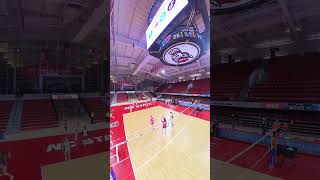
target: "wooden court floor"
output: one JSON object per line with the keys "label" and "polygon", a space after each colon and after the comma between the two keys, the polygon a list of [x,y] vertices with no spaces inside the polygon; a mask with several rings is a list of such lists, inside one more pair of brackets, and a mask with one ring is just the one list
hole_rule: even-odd
{"label": "wooden court floor", "polygon": [[210,180],[210,159],[208,158],[210,155],[210,140],[209,121],[203,120],[180,113],[173,111],[175,117],[175,125],[174,129],[169,126],[166,136],[159,128],[152,130],[149,123],[150,115],[153,115],[157,126],[160,127],[160,118],[164,116],[169,119],[170,110],[159,106],[140,111],[124,114],[124,123],[127,141],[129,139],[128,146],[134,173],[137,180],[164,180],[175,180],[179,179],[188,180]]}
{"label": "wooden court floor", "polygon": [[43,166],[41,167],[43,180],[61,180],[65,179],[76,180],[90,180],[88,179],[97,180],[104,180],[109,176],[107,167],[109,167],[109,162],[106,161],[107,157],[107,152],[103,152],[105,153],[101,153],[71,160],[69,161],[59,163]]}
{"label": "wooden court floor", "polygon": [[221,180],[219,179],[228,180],[276,180],[281,180],[280,178],[274,177],[264,174],[245,168],[230,164],[226,164],[222,161],[217,160],[215,159],[211,159],[211,171],[210,171],[212,179]]}

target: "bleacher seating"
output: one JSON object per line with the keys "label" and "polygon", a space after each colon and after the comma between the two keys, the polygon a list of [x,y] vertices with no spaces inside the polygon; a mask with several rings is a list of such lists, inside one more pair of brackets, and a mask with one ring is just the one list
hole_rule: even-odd
{"label": "bleacher seating", "polygon": [[166,92],[167,88],[172,84],[165,84],[156,89],[156,92]]}
{"label": "bleacher seating", "polygon": [[147,100],[147,96],[146,98],[145,95],[142,93],[135,93],[135,94],[139,99],[140,100]]}
{"label": "bleacher seating", "polygon": [[248,62],[244,61],[246,62],[240,62],[228,64],[221,64],[215,65],[213,71],[214,73],[212,81],[214,82],[212,87],[210,88],[213,92],[213,99],[216,100],[238,100],[243,85],[248,78],[251,73],[257,65],[256,61],[252,62]]}
{"label": "bleacher seating", "polygon": [[149,92],[144,93],[150,98],[154,97],[154,95]]}
{"label": "bleacher seating", "polygon": [[0,130],[2,131],[6,129],[6,126],[10,117],[11,109],[12,111],[13,101],[0,101]]}
{"label": "bleacher seating", "polygon": [[127,93],[128,101],[129,102],[136,102],[138,99],[135,93]]}
{"label": "bleacher seating", "polygon": [[[285,122],[289,124],[289,131],[298,134],[313,134],[320,135],[320,122],[316,120],[320,118],[320,113],[311,112],[293,111],[279,111],[281,110],[273,111],[252,109],[238,108],[214,107],[214,118],[220,122],[227,124],[232,124],[232,114],[238,115],[238,121],[235,122],[236,126],[248,127],[257,128],[261,129],[262,121],[263,116],[269,119],[267,129],[271,128],[272,124],[275,120],[279,120],[280,123]],[[290,124],[290,121],[293,121],[293,124]]]}
{"label": "bleacher seating", "polygon": [[172,86],[166,90],[166,92],[171,93],[186,93],[188,86],[191,81],[181,81],[183,82],[179,82],[172,85],[174,86]]}
{"label": "bleacher seating", "polygon": [[[199,79],[201,80],[189,81],[184,81],[172,84],[166,84],[159,87],[156,91],[156,92],[171,93],[210,93],[210,79]],[[193,87],[190,89],[188,89],[188,85],[191,83],[193,83]]]}
{"label": "bleacher seating", "polygon": [[25,100],[23,104],[23,109],[21,121],[21,130],[34,130],[46,128],[51,128],[56,127],[58,126],[58,122],[54,108],[52,103],[51,100]]}
{"label": "bleacher seating", "polygon": [[210,79],[199,79],[201,80],[197,80],[193,81],[193,89],[192,87],[189,91],[189,93],[210,93]]}
{"label": "bleacher seating", "polygon": [[12,66],[2,62],[1,61],[0,59],[0,92],[1,94],[5,94],[12,93],[13,81],[13,70]]}
{"label": "bleacher seating", "polygon": [[128,102],[128,95],[125,93],[118,93],[117,96],[117,103],[121,103]]}
{"label": "bleacher seating", "polygon": [[315,103],[320,102],[320,72],[318,67],[320,67],[319,56],[315,55],[307,55],[303,56],[293,56],[281,57],[275,58],[269,61],[268,65],[266,66],[267,78],[265,81],[261,82],[254,87],[249,94],[250,100],[253,101],[262,101],[285,102],[306,102]]}
{"label": "bleacher seating", "polygon": [[83,103],[84,103],[88,113],[91,114],[91,112],[94,112],[96,120],[96,122],[105,122],[106,120],[106,115],[107,109],[106,104],[102,98],[85,98],[87,99],[83,99]]}
{"label": "bleacher seating", "polygon": [[96,66],[92,66],[92,67],[88,69],[86,73],[85,78],[86,84],[85,82],[86,87],[85,87],[87,92],[97,92],[98,84],[99,81],[97,81],[97,72],[99,72],[98,67]]}

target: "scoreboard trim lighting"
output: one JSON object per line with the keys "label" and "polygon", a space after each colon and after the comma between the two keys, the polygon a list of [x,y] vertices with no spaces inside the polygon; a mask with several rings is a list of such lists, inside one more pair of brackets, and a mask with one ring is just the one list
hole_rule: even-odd
{"label": "scoreboard trim lighting", "polygon": [[188,4],[188,0],[164,0],[164,1],[155,15],[152,20],[146,31],[146,36],[147,48],[148,50],[151,46],[165,29],[172,21]]}

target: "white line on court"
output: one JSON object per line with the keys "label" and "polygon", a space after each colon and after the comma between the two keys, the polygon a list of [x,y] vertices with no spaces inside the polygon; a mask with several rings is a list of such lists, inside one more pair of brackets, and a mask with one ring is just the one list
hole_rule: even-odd
{"label": "white line on court", "polygon": [[[160,151],[156,153],[148,160],[138,167],[136,168],[133,167],[133,162],[132,164],[133,174],[136,179],[137,179],[136,174],[136,172],[150,162],[162,152],[168,145],[172,143],[175,138],[180,134],[181,134],[186,127],[187,126],[187,122],[182,129],[167,143],[164,147],[162,147]],[[182,111],[181,112],[175,111],[179,113],[180,113],[184,115],[191,116],[183,113],[194,105],[193,103],[192,105],[188,107]],[[128,149],[129,153],[128,151],[130,159],[132,159],[132,154],[130,150],[129,145],[127,145]],[[128,139],[127,134],[125,134],[126,138],[127,139]],[[136,137],[132,138],[131,139],[131,140],[134,139],[138,138]],[[123,179],[126,179],[130,176],[127,176]],[[149,133],[148,131],[147,135]],[[169,109],[171,110],[173,109]],[[173,110],[174,111],[176,110]]]}
{"label": "white line on court", "polygon": [[130,158],[129,155],[127,158],[123,159],[120,161],[111,165],[111,167],[112,167],[123,162],[124,161]]}
{"label": "white line on court", "polygon": [[170,141],[156,153],[148,160],[134,170],[134,172],[137,171],[146,165],[159,155],[160,153],[168,147],[168,145],[170,145],[177,136],[181,134],[186,127],[186,125],[170,140]]}
{"label": "white line on court", "polygon": [[[130,149],[128,143],[127,145],[128,151],[128,155],[130,159],[130,162],[132,158],[131,152],[132,154],[132,151]],[[135,171],[133,170],[133,173],[133,174],[136,179]],[[133,169],[133,165],[132,161],[131,163],[132,169]],[[127,140],[127,138],[128,138],[126,133],[125,135]],[[128,179],[126,178],[130,176],[128,176],[124,179]],[[125,130],[125,127],[124,128]]]}

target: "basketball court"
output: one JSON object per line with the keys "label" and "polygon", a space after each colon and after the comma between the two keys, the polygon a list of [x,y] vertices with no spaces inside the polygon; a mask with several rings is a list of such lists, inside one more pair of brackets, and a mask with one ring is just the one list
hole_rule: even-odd
{"label": "basketball court", "polygon": [[[123,115],[124,128],[126,136],[129,153],[135,179],[141,180],[146,179],[182,179],[186,180],[191,179],[210,179],[210,159],[206,158],[210,155],[209,130],[209,121],[204,120],[177,112],[161,106],[156,106],[150,108],[129,113]],[[175,117],[174,123],[174,127],[172,128],[170,121],[165,133],[162,129],[161,118],[165,117],[169,119],[170,112],[173,112]],[[149,122],[151,114],[155,120],[155,128],[152,129]],[[186,110],[190,108],[185,108]]]}
{"label": "basketball court", "polygon": [[75,159],[71,159],[70,161],[61,162],[53,164],[47,165],[41,167],[42,175],[42,180],[51,180],[64,179],[67,177],[70,179],[84,180],[93,179],[105,179],[107,170],[108,165],[109,167],[109,162],[106,163],[105,158],[109,155],[105,152],[97,154],[93,155]]}

